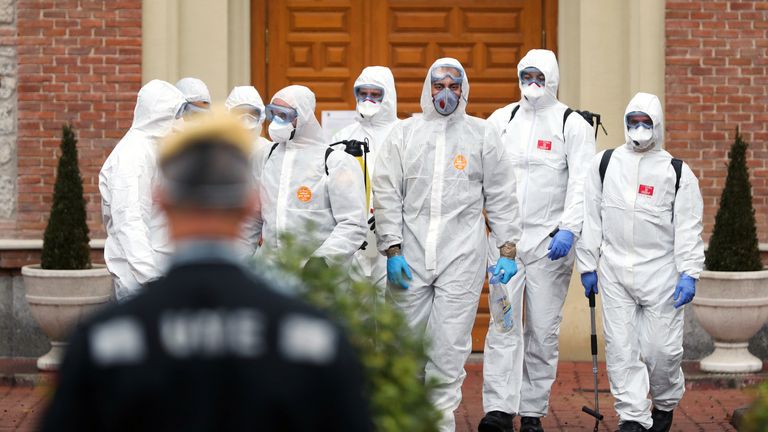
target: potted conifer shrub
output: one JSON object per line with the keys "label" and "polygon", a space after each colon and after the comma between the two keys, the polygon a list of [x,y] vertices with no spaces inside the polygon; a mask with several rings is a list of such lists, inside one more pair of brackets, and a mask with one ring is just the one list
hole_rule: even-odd
{"label": "potted conifer shrub", "polygon": [[735,141],[730,150],[727,176],[705,260],[705,270],[701,275],[699,288],[693,303],[693,310],[700,324],[714,338],[715,352],[700,361],[701,369],[708,372],[737,373],[755,372],[762,369],[762,361],[748,351],[748,340],[768,321],[768,270],[764,269],[760,256],[746,155],[747,145],[743,140],[737,127]]}
{"label": "potted conifer shrub", "polygon": [[61,146],[61,154],[58,165],[51,212],[45,232],[40,264],[24,266],[22,272],[27,301],[33,316],[44,333],[49,337],[52,346],[50,351],[37,360],[37,367],[42,370],[56,370],[60,363],[69,333],[75,324],[95,308],[108,302],[112,296],[111,276],[104,265],[92,265],[90,258],[89,231],[86,222],[86,212],[82,181],[79,169],[75,135],[71,125],[64,125]]}

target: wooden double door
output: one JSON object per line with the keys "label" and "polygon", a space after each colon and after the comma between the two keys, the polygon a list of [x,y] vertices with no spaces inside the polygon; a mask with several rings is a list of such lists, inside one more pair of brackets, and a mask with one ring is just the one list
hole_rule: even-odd
{"label": "wooden double door", "polygon": [[[266,103],[277,90],[291,84],[306,85],[316,93],[318,110],[354,110],[353,84],[361,70],[368,65],[390,66],[395,77],[400,119],[421,111],[419,101],[425,76],[434,59],[453,56],[464,65],[471,87],[468,112],[485,118],[496,109],[519,98],[516,67],[519,60],[529,49],[545,47],[556,51],[556,34],[557,0],[440,0],[251,0],[251,58],[252,82],[261,91]],[[483,295],[473,335],[473,350],[482,351],[488,320],[487,297]]]}

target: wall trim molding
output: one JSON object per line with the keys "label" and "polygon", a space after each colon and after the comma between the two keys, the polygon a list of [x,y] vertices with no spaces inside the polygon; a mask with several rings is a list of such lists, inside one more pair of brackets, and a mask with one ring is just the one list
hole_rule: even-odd
{"label": "wall trim molding", "polygon": [[[43,239],[6,239],[0,238],[0,251],[15,250],[41,250],[43,245]],[[97,250],[104,249],[105,239],[93,239],[89,242],[91,249]]]}

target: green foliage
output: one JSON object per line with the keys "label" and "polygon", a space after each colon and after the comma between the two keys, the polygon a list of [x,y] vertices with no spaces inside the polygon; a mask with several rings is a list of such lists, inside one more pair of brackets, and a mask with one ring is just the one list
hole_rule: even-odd
{"label": "green foliage", "polygon": [[[423,382],[423,369],[426,359],[423,339],[410,329],[399,311],[377,298],[376,288],[369,282],[355,281],[349,275],[349,268],[333,265],[328,266],[318,265],[314,260],[303,269],[302,264],[311,253],[288,237],[281,239],[281,248],[274,260],[281,274],[293,276],[300,280],[300,293],[305,300],[323,310],[343,325],[364,366],[376,430],[382,432],[422,432],[435,431],[440,415],[429,401],[428,394],[432,386]],[[266,276],[291,285],[290,279],[273,274]]]}
{"label": "green foliage", "polygon": [[758,246],[754,209],[752,203],[752,194],[746,157],[747,143],[743,141],[737,127],[735,141],[730,150],[727,176],[716,218],[713,232],[706,255],[705,265],[708,270],[717,271],[758,271],[763,269]]}
{"label": "green foliage", "polygon": [[750,432],[763,432],[768,430],[768,380],[759,385],[756,390],[756,398],[743,418],[739,427],[739,431]]}
{"label": "green foliage", "polygon": [[71,125],[64,125],[61,146],[61,155],[58,166],[51,211],[47,226],[44,234],[44,241],[41,260],[41,266],[45,269],[60,269],[71,270],[91,268],[89,240],[89,231],[86,221],[86,208],[83,196],[83,185],[78,165],[77,142]]}

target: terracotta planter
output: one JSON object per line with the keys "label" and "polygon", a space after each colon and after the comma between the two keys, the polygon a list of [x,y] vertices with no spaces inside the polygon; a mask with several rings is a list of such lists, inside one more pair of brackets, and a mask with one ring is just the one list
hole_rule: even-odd
{"label": "terracotta planter", "polygon": [[61,362],[67,339],[76,324],[99,307],[111,301],[113,294],[112,278],[104,265],[94,265],[94,268],[85,270],[44,270],[38,265],[22,266],[23,281],[26,292],[26,298],[32,314],[42,331],[50,338],[52,349],[37,360],[37,367],[42,370],[56,370]]}
{"label": "terracotta planter", "polygon": [[696,296],[693,301],[693,310],[700,324],[714,338],[715,352],[700,361],[701,370],[709,372],[732,373],[744,373],[760,371],[764,363],[748,351],[748,340],[759,331],[768,319],[768,270],[752,272],[725,272],[703,271]]}

